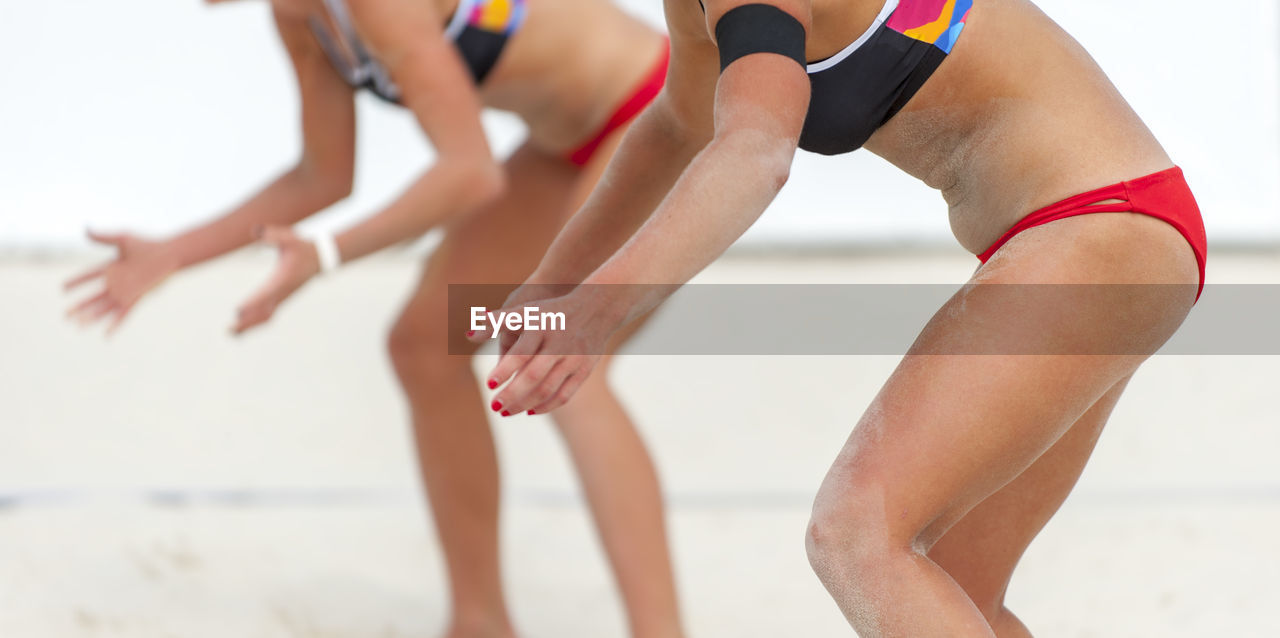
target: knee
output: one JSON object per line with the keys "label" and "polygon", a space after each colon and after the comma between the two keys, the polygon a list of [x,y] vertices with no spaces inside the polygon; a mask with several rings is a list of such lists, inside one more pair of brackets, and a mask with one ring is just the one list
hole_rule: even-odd
{"label": "knee", "polygon": [[395,370],[402,383],[435,387],[447,381],[471,376],[470,356],[450,354],[450,340],[442,321],[436,318],[445,316],[443,312],[436,313],[408,310],[398,318],[388,335],[386,345],[388,354]]}
{"label": "knee", "polygon": [[911,551],[911,542],[895,533],[889,522],[882,491],[871,485],[852,484],[836,489],[824,486],[816,498],[805,538],[806,550],[812,569],[828,588],[836,587],[841,588],[857,587],[859,583],[874,579],[887,563],[900,555]]}

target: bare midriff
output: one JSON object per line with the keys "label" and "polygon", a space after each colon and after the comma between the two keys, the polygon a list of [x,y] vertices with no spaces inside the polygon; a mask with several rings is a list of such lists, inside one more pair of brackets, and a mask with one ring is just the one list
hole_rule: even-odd
{"label": "bare midriff", "polygon": [[865,147],[941,192],[948,205],[951,228],[961,245],[973,253],[982,252],[1025,214],[1070,196],[1168,168],[1174,163],[1083,47],[1027,0],[975,0],[965,28],[951,54],[902,111],[880,129]]}

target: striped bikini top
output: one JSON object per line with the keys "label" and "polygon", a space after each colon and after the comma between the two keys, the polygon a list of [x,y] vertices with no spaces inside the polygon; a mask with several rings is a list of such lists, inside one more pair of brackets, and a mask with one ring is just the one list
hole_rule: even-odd
{"label": "striped bikini top", "polygon": [[[527,0],[459,0],[457,8],[445,27],[445,36],[455,43],[477,86],[482,83],[495,66],[508,40],[520,26],[525,15]],[[399,103],[401,95],[384,66],[371,55],[358,36],[344,0],[323,0],[325,8],[336,27],[336,32],[331,31],[325,21],[314,15],[310,21],[311,28],[334,68],[351,87],[366,89],[388,102]]]}

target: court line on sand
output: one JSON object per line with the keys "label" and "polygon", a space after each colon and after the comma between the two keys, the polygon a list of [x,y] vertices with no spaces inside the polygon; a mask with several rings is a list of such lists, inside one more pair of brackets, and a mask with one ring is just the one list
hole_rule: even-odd
{"label": "court line on sand", "polygon": [[[319,487],[315,488],[176,488],[106,489],[58,488],[0,491],[0,513],[20,508],[57,508],[113,505],[164,508],[204,507],[243,508],[355,508],[418,506],[422,499],[418,490],[395,488]],[[1073,504],[1088,507],[1129,507],[1280,506],[1280,485],[1225,485],[1221,486],[1156,486],[1080,490],[1069,498]],[[780,510],[807,509],[811,507],[813,495],[810,491],[681,490],[667,492],[667,505],[674,511]],[[580,491],[559,489],[510,489],[504,497],[508,505],[538,508],[576,508],[584,505]]]}

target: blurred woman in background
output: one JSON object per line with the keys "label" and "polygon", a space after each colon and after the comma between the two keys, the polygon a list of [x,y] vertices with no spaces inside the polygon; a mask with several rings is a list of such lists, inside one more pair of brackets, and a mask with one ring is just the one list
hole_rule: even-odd
{"label": "blurred woman in background", "polygon": [[[1198,207],[1180,170],[1092,59],[1068,34],[1026,0],[704,0],[665,0],[673,62],[665,94],[635,123],[598,189],[565,228],[531,278],[505,304],[512,311],[523,305],[566,314],[570,331],[503,331],[504,353],[489,379],[505,386],[495,398],[514,409],[553,410],[576,392],[612,336],[710,263],[759,217],[787,179],[796,147],[831,155],[867,148],[944,194],[955,237],[984,264],[928,324],[857,425],[818,493],[807,540],[812,565],[852,626],[864,637],[1017,637],[1030,632],[1003,604],[1017,560],[1072,489],[1131,374],[1182,324],[1204,282],[1205,232]],[[547,296],[539,283],[582,283],[569,293]]]}
{"label": "blurred woman in background", "polygon": [[[469,356],[477,347],[447,329],[448,285],[522,282],[560,227],[593,188],[630,121],[661,90],[669,51],[664,36],[602,0],[272,0],[273,18],[297,76],[304,146],[297,164],[229,213],[174,237],[159,242],[128,234],[91,233],[91,239],[117,248],[117,258],[68,282],[68,288],[99,280],[103,288],[69,313],[85,323],[106,319],[114,330],[144,295],[176,272],[243,247],[257,236],[279,249],[279,264],[268,282],[238,310],[236,333],[266,322],[282,302],[317,274],[438,227],[445,235],[389,336],[391,358],[411,408],[420,465],[446,561],[452,598],[448,638],[506,638],[515,635],[502,588],[499,558],[499,474],[493,440]],[[657,478],[643,442],[600,373],[585,381],[578,399],[552,415],[573,457],[627,609],[632,636],[672,638],[682,635]],[[356,88],[410,109],[436,150],[437,162],[388,207],[335,236],[300,239],[289,226],[345,198],[353,186]],[[501,108],[521,116],[529,137],[503,164],[494,159],[479,120],[483,107]],[[510,289],[490,285],[487,305],[497,305]],[[518,413],[495,403],[490,406],[504,416]]]}

